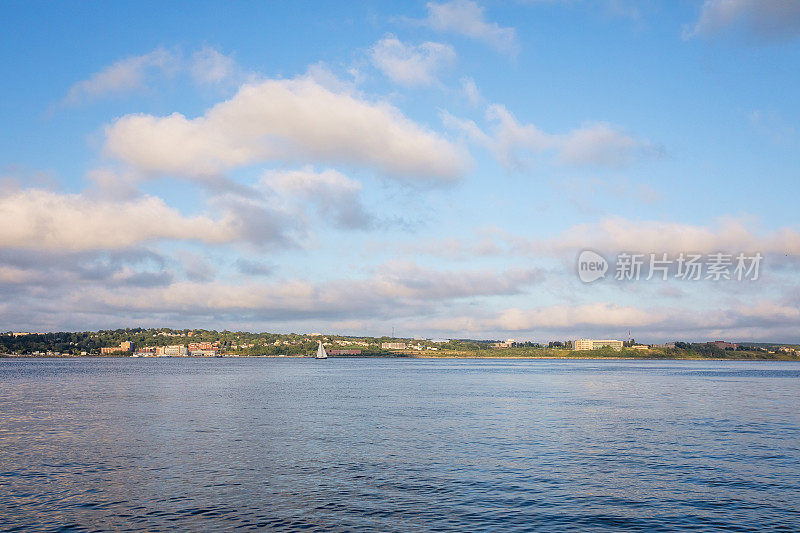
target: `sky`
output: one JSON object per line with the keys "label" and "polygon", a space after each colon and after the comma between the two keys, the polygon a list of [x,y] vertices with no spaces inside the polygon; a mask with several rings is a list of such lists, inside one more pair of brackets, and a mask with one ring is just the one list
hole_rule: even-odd
{"label": "sky", "polygon": [[[162,327],[382,336],[534,340],[633,337],[642,342],[726,340],[800,342],[800,182],[800,2],[792,0],[627,1],[543,0],[392,2],[44,2],[11,0],[0,5],[0,218],[0,330],[36,332],[141,327]],[[587,249],[605,270],[589,281],[578,256]],[[684,267],[691,257],[700,272]]]}

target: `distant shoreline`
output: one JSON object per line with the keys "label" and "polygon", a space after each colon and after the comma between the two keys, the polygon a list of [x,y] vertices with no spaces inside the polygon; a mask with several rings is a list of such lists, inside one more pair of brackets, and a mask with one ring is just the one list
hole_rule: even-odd
{"label": "distant shoreline", "polygon": [[[341,356],[329,356],[329,359],[390,359],[405,360],[422,359],[426,360],[449,359],[504,360],[571,360],[646,361],[739,361],[769,361],[800,362],[800,359],[792,357],[737,357],[721,358],[695,357],[645,357],[603,356],[506,356],[490,355],[486,356],[464,355],[401,355],[397,356],[389,355],[345,355]],[[129,355],[60,355],[56,356],[32,355],[0,354],[0,358],[5,359],[148,359],[204,360],[211,359],[314,359],[314,356],[284,355],[250,355],[213,357],[189,356],[133,357]]]}

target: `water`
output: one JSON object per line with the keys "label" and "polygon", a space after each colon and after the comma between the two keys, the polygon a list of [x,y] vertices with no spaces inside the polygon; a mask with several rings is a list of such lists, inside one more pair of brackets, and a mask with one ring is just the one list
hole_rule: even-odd
{"label": "water", "polygon": [[800,531],[800,364],[782,362],[407,360],[361,359],[298,360],[294,359],[0,359],[0,531],[301,529],[407,531],[452,530],[647,530]]}

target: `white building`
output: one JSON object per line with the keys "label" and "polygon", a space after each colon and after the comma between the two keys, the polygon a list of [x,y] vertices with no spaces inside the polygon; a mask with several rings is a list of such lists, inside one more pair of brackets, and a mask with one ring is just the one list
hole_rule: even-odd
{"label": "white building", "polygon": [[381,345],[381,349],[396,350],[402,350],[406,349],[406,343],[402,342],[383,342]]}
{"label": "white building", "polygon": [[184,357],[188,355],[187,349],[185,345],[171,345],[169,346],[165,346],[163,350],[163,356],[174,357]]}
{"label": "white building", "polygon": [[218,351],[213,349],[207,350],[209,349],[203,349],[201,350],[194,350],[188,353],[190,356],[197,357],[215,357],[218,355]]}
{"label": "white building", "polygon": [[493,343],[492,347],[501,348],[508,348],[512,347],[515,343],[515,339],[508,339],[504,342]]}
{"label": "white building", "polygon": [[573,349],[577,351],[590,350],[606,347],[610,347],[619,352],[623,346],[623,341],[615,340],[607,340],[585,339],[579,339],[574,341],[573,345]]}

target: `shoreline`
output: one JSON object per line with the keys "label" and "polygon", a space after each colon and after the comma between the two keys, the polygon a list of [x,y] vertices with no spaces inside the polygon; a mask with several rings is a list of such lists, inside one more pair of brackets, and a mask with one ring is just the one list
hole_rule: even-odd
{"label": "shoreline", "polygon": [[[765,361],[800,362],[800,358],[733,358],[679,357],[623,357],[583,356],[489,356],[446,355],[442,356],[385,356],[378,355],[374,356],[332,356],[327,359],[377,359],[422,360],[466,359],[481,360],[553,360],[630,361],[711,361],[754,362]],[[305,359],[314,360],[314,356],[282,355],[250,355],[205,357],[201,356],[180,356],[136,357],[121,355],[65,355],[53,356],[31,355],[0,354],[0,359],[146,359],[206,360],[217,359]]]}

